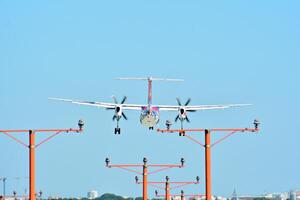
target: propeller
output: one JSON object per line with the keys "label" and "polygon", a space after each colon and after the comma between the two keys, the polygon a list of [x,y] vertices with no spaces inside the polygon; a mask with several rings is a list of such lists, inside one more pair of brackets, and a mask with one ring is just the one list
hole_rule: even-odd
{"label": "propeller", "polygon": [[175,119],[175,122],[177,122],[179,118],[179,114],[178,114]]}
{"label": "propeller", "polygon": [[128,120],[127,116],[123,113],[125,112],[122,112],[122,116],[123,116],[125,120]]}
{"label": "propeller", "polygon": [[127,98],[127,96],[124,96],[121,102],[121,104],[124,104]]}
{"label": "propeller", "polygon": [[[181,115],[185,113],[183,112],[196,112],[196,110],[186,110],[186,106],[188,106],[190,104],[191,100],[191,98],[188,98],[186,102],[184,103],[186,104],[182,104],[179,98],[177,96],[176,101],[177,99],[177,103],[180,107],[179,109],[180,114],[178,114],[175,119],[175,122],[177,122],[180,117],[180,115],[181,113]],[[184,119],[189,123],[190,121],[188,117],[186,115]]]}
{"label": "propeller", "polygon": [[[105,108],[108,110],[115,110],[116,113],[120,112],[121,109],[123,104],[126,102],[127,98],[127,96],[124,96],[122,99],[120,105],[118,102],[117,98],[114,96],[112,96],[112,98],[115,104],[118,104],[113,108]],[[122,117],[126,120],[128,120],[127,116],[125,115],[123,111],[121,111],[121,113]],[[115,114],[112,119],[113,121],[117,119],[117,118],[116,114]]]}
{"label": "propeller", "polygon": [[185,120],[189,123],[190,123],[190,121],[188,117],[186,116]]}
{"label": "propeller", "polygon": [[177,97],[176,99],[179,106],[181,106],[182,105],[180,99]]}
{"label": "propeller", "polygon": [[118,102],[115,96],[112,96],[112,98],[115,104],[118,104]]}
{"label": "propeller", "polygon": [[[111,97],[113,100],[115,104],[119,104],[115,96],[111,96]],[[124,104],[127,99],[127,96],[124,96],[120,104]],[[112,108],[107,108],[110,109]]]}
{"label": "propeller", "polygon": [[191,98],[188,98],[188,99],[185,104],[185,106],[189,105],[190,101],[191,103]]}
{"label": "propeller", "polygon": [[[191,103],[191,98],[188,98],[185,104],[183,105],[185,106],[189,105],[190,101]],[[177,97],[176,99],[179,106],[182,106],[182,104],[179,98]]]}

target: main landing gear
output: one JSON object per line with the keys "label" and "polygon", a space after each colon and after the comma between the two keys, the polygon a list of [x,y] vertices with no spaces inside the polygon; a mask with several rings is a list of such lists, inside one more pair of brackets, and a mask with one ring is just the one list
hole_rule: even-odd
{"label": "main landing gear", "polygon": [[121,132],[121,128],[119,128],[119,120],[117,117],[117,127],[115,129],[114,133],[116,134],[120,134]]}
{"label": "main landing gear", "polygon": [[117,134],[120,134],[121,133],[121,129],[117,127],[116,129],[115,127],[115,132],[113,133]]}

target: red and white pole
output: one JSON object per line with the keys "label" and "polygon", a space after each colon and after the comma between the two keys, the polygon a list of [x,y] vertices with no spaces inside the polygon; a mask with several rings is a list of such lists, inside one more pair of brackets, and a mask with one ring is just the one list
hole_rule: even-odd
{"label": "red and white pole", "polygon": [[166,200],[170,200],[170,187],[169,178],[167,175],[166,179],[165,194],[166,194],[165,198]]}
{"label": "red and white pole", "polygon": [[206,200],[211,200],[211,166],[211,151],[210,147],[211,143],[210,136],[210,130],[205,130],[205,174],[206,182],[205,180],[206,188]]}
{"label": "red and white pole", "polygon": [[145,157],[143,160],[144,163],[143,168],[143,200],[147,200],[147,188],[148,178],[147,180],[148,176],[148,171],[147,164],[147,160]]}
{"label": "red and white pole", "polygon": [[29,184],[30,188],[29,189],[30,194],[29,195],[29,200],[33,200],[37,199],[35,197],[35,132],[31,130],[29,130],[29,166]]}

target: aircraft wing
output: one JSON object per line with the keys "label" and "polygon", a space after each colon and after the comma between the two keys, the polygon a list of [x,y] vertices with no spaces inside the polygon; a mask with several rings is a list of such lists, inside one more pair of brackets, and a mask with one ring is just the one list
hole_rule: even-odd
{"label": "aircraft wing", "polygon": [[[67,102],[75,104],[91,106],[107,108],[115,108],[116,106],[120,106],[120,104],[112,103],[101,102],[85,101],[73,100],[69,99],[55,98],[48,98],[51,100],[55,100]],[[146,105],[128,104],[121,104],[122,108],[122,109],[129,110],[141,110],[141,107]]]}
{"label": "aircraft wing", "polygon": [[190,106],[183,106],[175,105],[177,106],[169,105],[157,105],[158,108],[159,106],[159,110],[173,111],[177,111],[182,107],[183,107],[188,111],[205,110],[223,109],[235,107],[250,106],[251,104],[226,104],[224,105],[208,105]]}

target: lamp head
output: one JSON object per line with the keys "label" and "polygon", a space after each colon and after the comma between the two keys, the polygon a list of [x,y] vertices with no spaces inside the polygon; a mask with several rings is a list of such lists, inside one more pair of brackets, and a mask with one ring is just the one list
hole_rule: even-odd
{"label": "lamp head", "polygon": [[137,175],[136,177],[135,175],[135,180],[137,184],[139,180]]}
{"label": "lamp head", "polygon": [[143,160],[144,165],[146,165],[148,160],[146,159],[148,158],[144,157]]}
{"label": "lamp head", "polygon": [[185,162],[185,159],[183,158],[181,158],[180,162],[181,160],[181,167],[183,167]]}
{"label": "lamp head", "polygon": [[82,131],[82,129],[84,125],[84,122],[81,118],[78,122],[78,126],[80,131]]}
{"label": "lamp head", "polygon": [[109,167],[110,159],[108,158],[105,159],[106,167]]}
{"label": "lamp head", "polygon": [[261,122],[257,119],[255,119],[253,123],[256,130],[257,128],[258,130],[260,123]]}
{"label": "lamp head", "polygon": [[169,130],[172,124],[173,123],[169,120],[166,120],[166,123],[165,123],[167,130]]}
{"label": "lamp head", "polygon": [[169,182],[169,178],[170,177],[166,176],[166,182]]}

